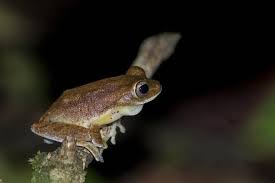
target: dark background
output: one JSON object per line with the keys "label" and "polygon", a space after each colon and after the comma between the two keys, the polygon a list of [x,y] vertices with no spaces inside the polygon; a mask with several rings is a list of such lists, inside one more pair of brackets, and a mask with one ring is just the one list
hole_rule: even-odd
{"label": "dark background", "polygon": [[[114,5],[107,3],[99,7],[82,1],[29,1],[23,3],[16,1],[2,2],[9,11],[16,12],[18,17],[28,21],[21,37],[12,40],[3,36],[0,43],[2,55],[11,55],[15,52],[33,58],[34,74],[37,80],[35,85],[41,93],[35,97],[30,94],[19,96],[15,94],[20,100],[8,98],[10,91],[6,90],[8,83],[3,80],[9,76],[3,76],[1,99],[1,117],[9,122],[12,116],[15,123],[2,122],[1,143],[9,147],[2,150],[5,157],[15,164],[15,159],[23,163],[38,150],[47,151],[56,147],[43,144],[41,138],[31,133],[28,128],[64,90],[100,79],[125,73],[137,53],[140,43],[147,37],[163,32],[179,32],[183,36],[169,61],[163,63],[153,78],[160,81],[163,87],[163,92],[156,100],[146,105],[142,113],[132,119],[127,117],[123,121],[128,133],[119,135],[116,146],[112,146],[104,152],[105,164],[94,162],[90,165],[90,170],[106,181],[115,180],[119,182],[144,181],[161,182],[154,178],[154,172],[159,175],[163,170],[158,170],[163,164],[173,168],[165,171],[167,175],[179,176],[179,180],[189,180],[180,172],[185,172],[196,177],[202,169],[210,172],[201,175],[201,179],[206,181],[205,177],[216,177],[212,171],[222,167],[225,173],[241,169],[244,174],[244,180],[249,182],[251,174],[257,173],[257,177],[269,180],[273,178],[268,172],[273,170],[274,165],[271,160],[275,157],[264,154],[264,160],[241,155],[244,151],[235,143],[240,141],[239,132],[243,125],[249,123],[251,112],[257,108],[258,102],[264,97],[263,93],[273,80],[273,64],[268,55],[271,49],[268,45],[270,38],[268,34],[272,25],[268,22],[269,12],[254,4],[188,4],[174,5],[162,3],[151,6],[147,4]],[[171,149],[170,144],[180,144],[172,147],[173,152],[162,153],[163,149]],[[181,147],[181,143],[186,137],[191,145]],[[17,78],[13,69],[4,72],[6,67],[2,67],[3,73],[9,73]],[[10,144],[16,144],[19,136],[23,138],[16,147]],[[6,26],[2,21],[1,30]],[[216,180],[222,180],[227,178],[220,177]],[[18,137],[11,135],[15,131]],[[22,158],[18,157],[19,151]]]}

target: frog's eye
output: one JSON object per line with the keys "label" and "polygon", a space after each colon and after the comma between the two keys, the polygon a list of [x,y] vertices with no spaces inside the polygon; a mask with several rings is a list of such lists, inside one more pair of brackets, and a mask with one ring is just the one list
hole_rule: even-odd
{"label": "frog's eye", "polygon": [[143,81],[140,81],[142,82],[138,82],[136,85],[136,87],[135,91],[137,96],[140,97],[141,97],[147,94],[149,90],[149,87],[147,83]]}

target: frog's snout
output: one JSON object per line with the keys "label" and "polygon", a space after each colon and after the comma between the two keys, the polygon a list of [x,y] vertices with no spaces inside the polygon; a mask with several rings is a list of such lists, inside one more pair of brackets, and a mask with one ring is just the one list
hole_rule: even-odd
{"label": "frog's snout", "polygon": [[152,89],[156,96],[160,94],[162,90],[162,86],[159,81],[154,81],[154,85],[153,85]]}

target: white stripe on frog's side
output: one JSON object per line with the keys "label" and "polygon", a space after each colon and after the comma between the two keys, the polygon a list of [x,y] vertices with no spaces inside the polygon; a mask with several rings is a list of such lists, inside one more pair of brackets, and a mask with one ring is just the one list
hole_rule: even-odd
{"label": "white stripe on frog's side", "polygon": [[48,139],[43,139],[44,141],[44,143],[49,144],[53,144],[54,142]]}

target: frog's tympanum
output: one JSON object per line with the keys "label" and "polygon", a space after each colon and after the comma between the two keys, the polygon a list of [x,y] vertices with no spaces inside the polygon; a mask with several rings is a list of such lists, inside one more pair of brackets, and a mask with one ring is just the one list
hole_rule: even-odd
{"label": "frog's tympanum", "polygon": [[[40,120],[32,125],[31,130],[36,134],[50,140],[61,142],[67,137],[70,136],[76,140],[76,145],[86,148],[94,156],[97,161],[103,161],[103,159],[99,148],[107,148],[106,142],[104,139],[104,131],[100,130],[104,128],[110,131],[115,131],[118,126],[121,132],[125,131],[124,127],[117,121],[123,116],[129,116],[138,114],[141,111],[144,104],[153,100],[161,93],[161,86],[159,82],[146,77],[144,70],[136,66],[131,66],[125,75],[121,75],[116,77],[112,77],[93,82],[85,85],[64,91],[62,95],[57,99],[40,119]],[[114,143],[114,136],[112,136],[111,142]]]}

